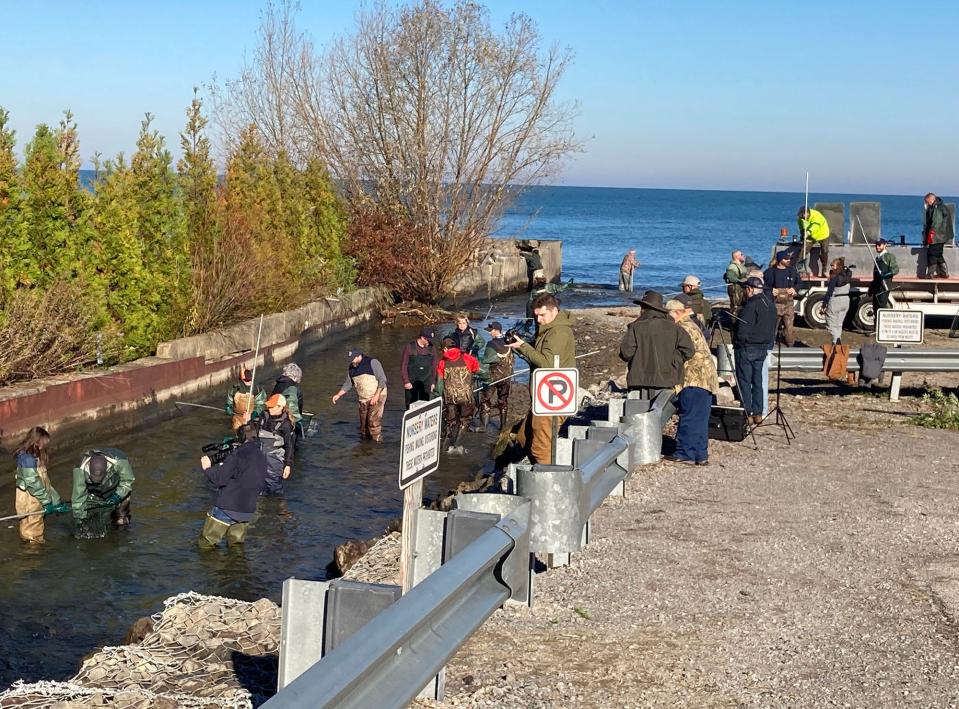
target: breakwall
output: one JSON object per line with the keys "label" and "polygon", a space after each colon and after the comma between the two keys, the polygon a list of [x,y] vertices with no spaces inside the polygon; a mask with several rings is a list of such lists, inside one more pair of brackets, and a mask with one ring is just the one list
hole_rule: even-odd
{"label": "breakwall", "polygon": [[[55,433],[57,448],[69,447],[96,432],[100,438],[105,433],[133,429],[172,414],[174,402],[233,378],[239,366],[253,366],[253,346],[259,325],[258,317],[207,333],[158,344],[156,355],[113,367],[63,375],[25,382],[0,389],[0,446],[9,451],[30,427],[40,425]],[[383,288],[370,288],[309,303],[290,311],[264,316],[258,366],[269,366],[292,358],[301,347],[321,341],[324,337],[363,326],[379,315],[381,307],[391,297]],[[460,302],[522,289],[526,286],[526,264],[513,241],[488,239],[476,264],[457,279],[453,291]],[[547,278],[558,279],[561,268],[561,241],[539,242]]]}

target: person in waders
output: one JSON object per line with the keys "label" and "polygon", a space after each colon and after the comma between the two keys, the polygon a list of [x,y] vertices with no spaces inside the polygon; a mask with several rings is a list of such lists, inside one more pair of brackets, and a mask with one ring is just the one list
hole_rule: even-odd
{"label": "person in waders", "polygon": [[294,426],[286,398],[281,394],[274,394],[266,402],[266,408],[258,420],[258,428],[257,439],[261,450],[267,458],[267,472],[264,488],[264,495],[278,495],[283,493],[282,481],[291,477],[295,448]]}
{"label": "person in waders", "polygon": [[70,506],[62,501],[59,494],[50,482],[47,471],[48,451],[50,435],[44,428],[37,426],[30,430],[15,451],[16,468],[15,483],[15,509],[17,514],[22,516],[19,522],[19,534],[22,540],[29,543],[43,543],[45,530],[44,517],[48,514],[57,514],[69,512]]}
{"label": "person in waders", "polygon": [[438,363],[438,355],[436,349],[433,345],[434,331],[432,327],[426,326],[421,329],[417,338],[407,344],[403,349],[401,364],[401,372],[404,384],[405,407],[407,411],[414,401],[429,401],[435,388],[435,374]]}
{"label": "person in waders", "polygon": [[285,397],[295,429],[296,435],[302,435],[301,424],[304,408],[301,384],[302,378],[302,371],[298,364],[288,363],[283,367],[281,375],[277,379],[271,394],[281,394]]}
{"label": "person in waders", "polygon": [[332,398],[333,405],[351,389],[355,387],[357,394],[360,435],[361,439],[369,439],[375,442],[382,442],[382,422],[387,396],[387,379],[381,361],[366,355],[359,349],[351,349],[348,354],[350,362],[347,376],[340,389]]}
{"label": "person in waders", "polygon": [[202,456],[201,462],[206,478],[218,490],[215,504],[207,515],[201,534],[197,541],[200,550],[213,550],[225,536],[229,547],[244,543],[248,527],[255,514],[259,496],[264,487],[267,471],[267,460],[257,444],[257,432],[255,424],[247,423],[238,428],[237,434],[240,444],[221,463],[213,465],[209,456]]}
{"label": "person in waders", "polygon": [[503,326],[494,320],[486,329],[490,332],[491,338],[480,360],[481,367],[487,369],[487,378],[484,382],[480,397],[480,425],[477,430],[485,431],[489,422],[494,392],[496,396],[496,406],[499,412],[499,426],[501,431],[505,429],[508,413],[508,401],[511,388],[511,379],[515,358],[512,350],[506,346],[503,335]]}
{"label": "person in waders", "polygon": [[239,380],[228,390],[224,407],[225,413],[231,417],[231,430],[235,431],[243,423],[259,418],[264,409],[267,396],[265,391],[262,387],[254,386],[253,391],[253,404],[251,412],[250,395],[252,380],[252,371],[244,367],[239,371]]}
{"label": "person in waders", "polygon": [[92,449],[84,453],[79,465],[73,471],[72,507],[74,520],[74,536],[78,538],[99,538],[106,535],[109,519],[116,528],[130,525],[132,488],[135,480],[132,466],[126,454],[115,448]]}
{"label": "person in waders", "polygon": [[460,439],[463,429],[467,427],[474,414],[475,409],[472,383],[474,374],[481,370],[478,360],[472,356],[461,351],[453,338],[447,337],[442,340],[443,353],[442,358],[437,367],[437,392],[442,395],[444,406],[444,418],[447,440],[447,453],[463,452],[460,445]]}

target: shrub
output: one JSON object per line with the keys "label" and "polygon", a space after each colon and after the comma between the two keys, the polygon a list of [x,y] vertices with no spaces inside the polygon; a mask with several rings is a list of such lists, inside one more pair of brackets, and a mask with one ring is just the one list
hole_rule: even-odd
{"label": "shrub", "polygon": [[918,425],[929,428],[959,430],[959,400],[955,393],[946,394],[939,388],[934,388],[922,396],[921,404],[928,409],[914,417],[914,422]]}

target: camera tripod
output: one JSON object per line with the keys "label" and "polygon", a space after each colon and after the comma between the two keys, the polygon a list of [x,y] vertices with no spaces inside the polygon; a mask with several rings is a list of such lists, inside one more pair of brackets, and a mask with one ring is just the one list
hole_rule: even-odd
{"label": "camera tripod", "polygon": [[776,350],[777,355],[775,397],[775,402],[760,422],[753,427],[752,431],[765,426],[775,426],[781,429],[785,437],[788,446],[796,436],[781,406],[781,383],[782,343],[784,331],[783,321],[780,319],[776,337],[777,341]]}

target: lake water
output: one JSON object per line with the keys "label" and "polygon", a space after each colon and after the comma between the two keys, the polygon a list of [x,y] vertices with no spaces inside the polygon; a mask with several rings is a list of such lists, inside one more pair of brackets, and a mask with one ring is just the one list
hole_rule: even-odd
{"label": "lake water", "polygon": [[[782,227],[796,234],[796,213],[805,198],[802,193],[733,192],[678,190],[569,187],[533,187],[523,193],[503,217],[497,235],[505,238],[516,237],[563,240],[563,276],[579,282],[613,285],[618,283],[618,266],[625,252],[633,246],[642,265],[635,277],[635,291],[653,288],[667,292],[677,290],[680,280],[688,273],[700,276],[708,297],[724,295],[723,275],[732,250],[738,248],[759,263],[766,261]],[[918,242],[922,226],[922,195],[905,196],[810,193],[809,202],[840,202],[847,203],[857,201],[879,201],[882,209],[882,235],[888,238],[904,234],[910,242]]]}

